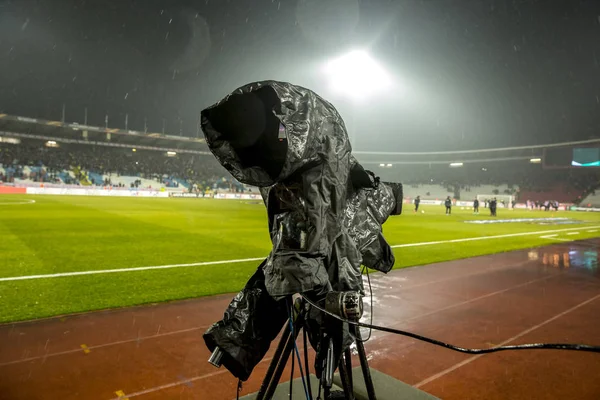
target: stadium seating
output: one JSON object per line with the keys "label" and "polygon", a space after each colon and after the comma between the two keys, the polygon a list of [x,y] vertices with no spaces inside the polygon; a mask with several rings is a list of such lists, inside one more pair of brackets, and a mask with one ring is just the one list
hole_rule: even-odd
{"label": "stadium seating", "polygon": [[418,195],[423,199],[445,199],[447,196],[454,197],[454,192],[445,187],[441,185],[427,184],[413,184],[409,185],[404,185],[404,196],[408,198],[414,198]]}
{"label": "stadium seating", "polygon": [[528,190],[524,189],[519,192],[519,201],[540,201],[555,200],[564,203],[572,203],[581,195],[583,191],[577,189],[566,183],[559,183],[547,188],[543,188],[535,190],[530,189]]}
{"label": "stadium seating", "polygon": [[94,185],[102,185],[104,181],[104,179],[102,175],[96,172],[91,171],[87,171],[87,174],[89,178],[91,183]]}
{"label": "stadium seating", "polygon": [[580,203],[581,206],[588,207],[600,207],[600,190],[592,190],[588,195],[584,197]]}
{"label": "stadium seating", "polygon": [[[22,139],[20,145],[0,143],[0,180],[25,185],[44,183],[106,186],[128,187],[185,190],[195,186],[201,190],[212,189],[247,192],[252,189],[238,182],[210,155],[179,153],[175,156],[162,151],[102,146],[98,145],[62,143],[58,146],[47,147],[43,140],[33,139]],[[449,168],[445,165],[414,166],[410,165],[377,166],[372,164],[365,166],[374,171],[383,181],[403,182],[405,197],[413,199],[418,195],[423,199],[443,199],[448,196],[465,200],[472,199],[478,194],[515,195],[519,202],[556,200],[565,203],[578,202],[600,183],[596,172],[579,170],[549,171],[532,164],[483,168]]]}

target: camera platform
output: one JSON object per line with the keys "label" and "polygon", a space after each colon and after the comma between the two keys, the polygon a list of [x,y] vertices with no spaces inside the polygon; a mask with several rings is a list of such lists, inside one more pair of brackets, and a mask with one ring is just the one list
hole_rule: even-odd
{"label": "camera platform", "polygon": [[[303,330],[305,372],[309,371],[307,337],[306,314],[310,306],[305,298],[298,298],[291,309],[290,322],[284,331],[259,391],[244,398],[254,400],[289,399],[294,397],[302,399],[319,400],[350,400],[405,399],[434,400],[434,397],[369,367],[360,329],[350,325],[351,330],[356,338],[355,349],[361,366],[353,368],[350,348],[345,349],[336,362],[332,339],[326,339],[325,354],[321,351],[321,361],[322,370],[319,377],[313,375],[305,382],[300,378],[281,384],[280,379],[290,356],[292,357],[292,374],[294,362],[294,348],[300,368],[302,363],[295,341]],[[359,295],[341,293],[327,298],[326,303],[331,303],[325,308],[336,309],[345,316],[352,315],[358,320],[362,314],[362,302]]]}
{"label": "camera platform", "polygon": [[[439,400],[438,398],[379,371],[375,369],[371,368],[371,375],[373,383],[377,390],[377,396],[378,400]],[[353,382],[355,382],[353,390],[355,400],[368,400],[368,394],[366,389],[362,380],[362,372],[359,366],[352,369]],[[289,382],[282,382],[277,387],[272,398],[274,400],[287,400],[290,398],[289,391]],[[292,398],[302,400],[306,398],[301,379],[298,378],[293,381]],[[339,374],[334,375],[334,383],[333,390],[342,391],[342,383]],[[255,400],[257,396],[258,392],[256,392],[239,398],[241,400]],[[317,387],[319,383],[319,379],[312,373],[310,377],[312,387]]]}

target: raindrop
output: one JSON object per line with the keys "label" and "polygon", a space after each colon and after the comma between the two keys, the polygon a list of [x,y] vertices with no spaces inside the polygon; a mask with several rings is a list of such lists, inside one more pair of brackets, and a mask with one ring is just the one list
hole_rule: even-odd
{"label": "raindrop", "polygon": [[278,6],[277,10],[280,10],[281,2],[278,2]]}
{"label": "raindrop", "polygon": [[160,15],[163,15],[164,11],[165,10],[161,10],[160,13]]}
{"label": "raindrop", "polygon": [[248,23],[249,17],[246,17],[245,23]]}
{"label": "raindrop", "polygon": [[22,31],[24,31],[27,27],[30,21],[28,17],[23,24],[21,28]]}
{"label": "raindrop", "polygon": [[77,78],[75,75],[72,79],[72,83],[73,81],[74,83]]}
{"label": "raindrop", "polygon": [[167,32],[165,38],[165,40],[167,40],[169,35],[169,32]]}
{"label": "raindrop", "polygon": [[129,94],[130,93],[126,93],[126,96],[125,94],[124,99],[127,99]]}
{"label": "raindrop", "polygon": [[173,20],[172,17],[169,21],[169,24],[171,24]]}

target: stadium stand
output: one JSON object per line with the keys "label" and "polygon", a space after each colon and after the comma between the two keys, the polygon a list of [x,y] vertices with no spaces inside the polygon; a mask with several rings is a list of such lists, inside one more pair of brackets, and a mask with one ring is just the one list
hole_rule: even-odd
{"label": "stadium stand", "polygon": [[580,203],[582,206],[591,207],[600,207],[600,192],[597,192],[594,190],[585,197]]}
{"label": "stadium stand", "polygon": [[[53,130],[52,134],[65,136],[64,140],[18,133],[12,143],[0,140],[0,182],[28,185],[58,185],[109,186],[119,188],[144,188],[178,190],[219,190],[233,192],[256,191],[256,188],[244,186],[231,177],[198,140],[193,141],[172,137],[157,137],[153,134],[121,132],[116,142],[105,133],[96,132],[93,141],[73,139],[73,129]],[[598,171],[576,169],[552,170],[529,162],[531,151],[526,155],[518,148],[518,157],[479,159],[467,162],[468,157],[481,157],[473,153],[447,155],[435,153],[398,153],[391,162],[368,161],[385,157],[378,154],[361,154],[358,160],[383,180],[403,182],[405,197],[411,199],[419,195],[423,199],[441,200],[449,196],[455,199],[471,200],[479,194],[512,195],[521,203],[555,201],[563,203],[600,204],[595,192],[600,184]],[[465,159],[465,164],[458,168],[450,168],[447,161],[438,161],[440,157]],[[160,138],[165,147],[156,147]],[[11,129],[16,128],[14,121],[9,121]],[[46,126],[42,129],[59,129]],[[177,151],[167,151],[168,147]]]}
{"label": "stadium stand", "polygon": [[444,199],[448,196],[455,197],[454,191],[445,186],[441,185],[428,184],[424,184],[412,183],[414,184],[404,185],[404,196],[408,198],[415,198],[418,194],[423,199],[430,199],[439,200]]}
{"label": "stadium stand", "polygon": [[228,180],[228,174],[211,156],[185,153],[170,156],[163,152],[152,150],[138,150],[134,151],[130,148],[117,148],[93,145],[71,144],[61,144],[56,147],[48,147],[43,140],[23,140],[19,145],[0,143],[0,179],[4,182],[23,183],[43,183],[133,187],[158,187],[188,188],[193,185],[211,187]]}

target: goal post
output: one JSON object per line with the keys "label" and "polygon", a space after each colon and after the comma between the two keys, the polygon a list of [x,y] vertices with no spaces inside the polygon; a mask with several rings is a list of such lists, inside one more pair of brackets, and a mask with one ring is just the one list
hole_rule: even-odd
{"label": "goal post", "polygon": [[512,203],[514,199],[515,201],[515,196],[511,195],[505,195],[497,194],[499,195],[491,194],[477,194],[476,198],[480,201],[480,208],[484,208],[486,200],[490,200],[496,198],[497,202],[497,206],[500,207],[512,208]]}

